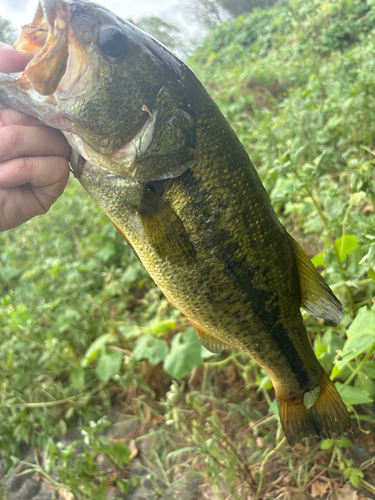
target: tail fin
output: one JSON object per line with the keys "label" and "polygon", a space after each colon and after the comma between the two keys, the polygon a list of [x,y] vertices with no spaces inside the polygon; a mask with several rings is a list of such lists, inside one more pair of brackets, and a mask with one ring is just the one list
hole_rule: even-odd
{"label": "tail fin", "polygon": [[351,426],[351,420],[346,408],[340,396],[328,375],[325,372],[317,387],[297,398],[289,398],[280,391],[276,391],[281,422],[287,439],[291,446],[300,441],[304,437],[311,435],[315,435],[325,438],[340,438],[342,434],[350,430]]}

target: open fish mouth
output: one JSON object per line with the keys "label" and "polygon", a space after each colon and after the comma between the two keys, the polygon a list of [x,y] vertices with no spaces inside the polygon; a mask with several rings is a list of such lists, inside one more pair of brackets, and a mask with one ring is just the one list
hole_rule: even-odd
{"label": "open fish mouth", "polygon": [[21,35],[13,47],[19,50],[26,50],[35,54],[34,58],[28,64],[22,77],[27,79],[36,91],[42,95],[50,95],[55,92],[67,68],[68,54],[69,8],[68,4],[59,0],[40,0],[35,16],[31,24],[23,26]]}
{"label": "open fish mouth", "polygon": [[40,96],[51,96],[56,93],[60,99],[67,99],[73,91],[76,96],[84,93],[83,88],[77,89],[77,83],[90,64],[90,57],[78,41],[71,26],[71,12],[76,6],[62,0],[40,0],[33,21],[22,27],[22,33],[14,45],[15,49],[31,52],[35,55],[28,64],[22,74],[12,74],[16,78],[11,81],[0,76],[0,83],[25,90],[35,90]]}
{"label": "open fish mouth", "polygon": [[[89,100],[97,74],[98,65],[94,55],[86,50],[78,38],[72,25],[73,13],[92,15],[94,4],[78,0],[70,2],[63,0],[39,0],[37,10],[31,23],[23,26],[21,34],[13,47],[17,50],[30,52],[34,55],[22,73],[0,73],[0,101],[25,113],[37,117],[45,124],[63,131],[71,145],[80,151],[86,158],[91,154],[108,155],[125,146],[128,141],[121,142],[109,141],[105,134],[94,132],[90,126],[80,124],[79,112],[84,102]],[[82,32],[85,28],[78,27]]]}

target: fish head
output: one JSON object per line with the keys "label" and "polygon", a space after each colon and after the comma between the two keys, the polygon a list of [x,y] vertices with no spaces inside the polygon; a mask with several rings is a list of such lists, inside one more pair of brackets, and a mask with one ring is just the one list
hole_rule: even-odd
{"label": "fish head", "polygon": [[194,114],[181,89],[191,73],[183,63],[160,43],[127,21],[121,19],[100,5],[78,0],[40,0],[32,23],[23,27],[22,33],[14,46],[17,50],[30,50],[34,55],[22,74],[12,75],[0,74],[0,101],[39,118],[48,125],[62,130],[75,150],[86,159],[107,172],[143,181],[158,180],[177,176],[196,163],[198,147]]}

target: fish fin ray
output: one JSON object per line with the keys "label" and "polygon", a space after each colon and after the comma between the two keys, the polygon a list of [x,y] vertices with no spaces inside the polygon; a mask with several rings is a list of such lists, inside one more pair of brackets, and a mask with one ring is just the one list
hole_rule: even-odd
{"label": "fish fin ray", "polygon": [[125,234],[124,233],[113,221],[111,221],[114,226],[121,235],[125,240],[127,244],[130,248],[141,264],[143,265],[143,264],[137,253],[132,245]]}
{"label": "fish fin ray", "polygon": [[182,222],[173,209],[151,190],[147,190],[141,207],[139,210],[139,216],[147,236],[151,244],[160,258],[167,260],[177,265],[182,265],[193,262],[196,258],[196,251],[190,239]]}
{"label": "fish fin ray", "polygon": [[221,353],[223,350],[232,348],[229,344],[225,343],[213,336],[207,334],[195,326],[196,333],[198,338],[204,347],[211,352],[217,354]]}
{"label": "fish fin ray", "polygon": [[297,263],[301,294],[301,306],[315,317],[319,317],[333,322],[338,324],[343,316],[343,309],[342,305],[323,278],[316,269],[301,247],[293,238],[289,233],[288,235]]}
{"label": "fish fin ray", "polygon": [[276,389],[276,395],[278,403],[280,418],[287,440],[291,446],[301,441],[303,437],[307,437],[311,435],[316,435],[326,439],[339,438],[351,429],[351,420],[345,405],[331,380],[328,375],[324,373],[317,387],[320,387],[317,398],[309,409],[303,393],[300,398],[287,398],[281,391]]}

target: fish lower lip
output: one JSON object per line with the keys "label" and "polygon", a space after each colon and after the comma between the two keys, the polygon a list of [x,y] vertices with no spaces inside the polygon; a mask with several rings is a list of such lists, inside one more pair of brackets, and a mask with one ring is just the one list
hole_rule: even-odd
{"label": "fish lower lip", "polygon": [[[13,82],[18,81],[19,78],[17,73],[9,73],[11,74],[5,73],[0,73],[0,83],[8,84]],[[21,74],[22,76],[22,73]]]}

